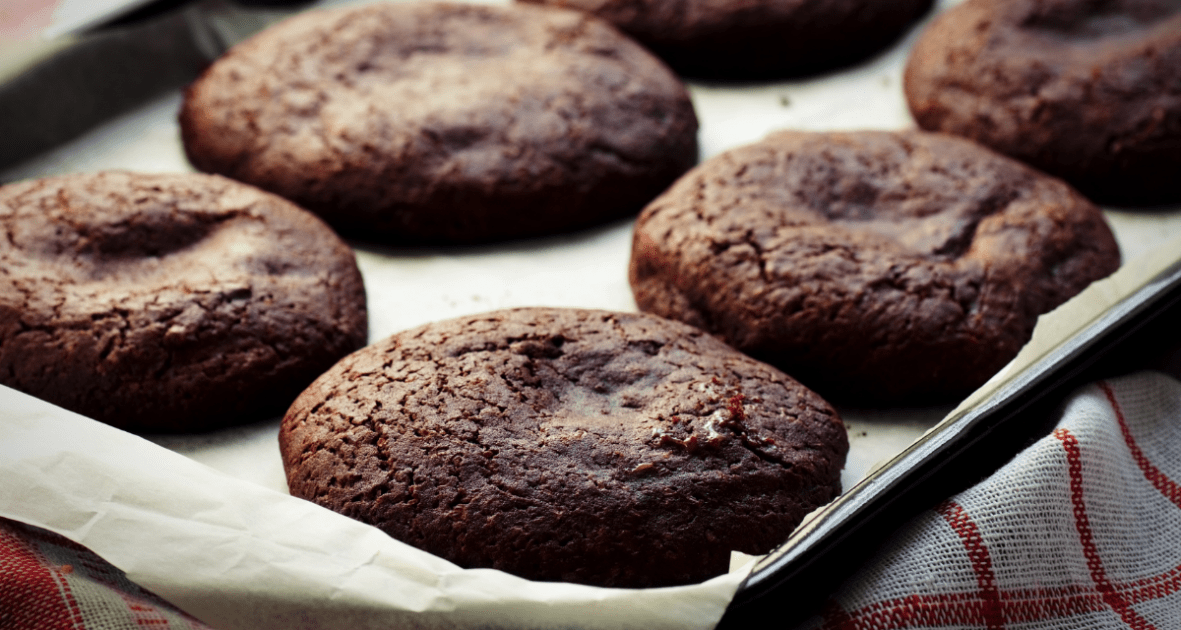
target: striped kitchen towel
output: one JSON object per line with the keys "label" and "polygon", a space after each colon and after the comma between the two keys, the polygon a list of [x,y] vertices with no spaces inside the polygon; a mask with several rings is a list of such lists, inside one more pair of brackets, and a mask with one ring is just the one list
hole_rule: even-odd
{"label": "striped kitchen towel", "polygon": [[1065,402],[1057,428],[988,479],[914,519],[837,591],[819,616],[806,626],[826,630],[875,630],[916,628],[1012,630],[1099,628],[1181,628],[1181,383],[1168,375],[1147,372],[1086,386]]}
{"label": "striped kitchen towel", "polygon": [[160,598],[131,582],[123,573],[88,550],[54,533],[9,520],[0,518],[0,630],[209,630],[207,626],[181,612]]}

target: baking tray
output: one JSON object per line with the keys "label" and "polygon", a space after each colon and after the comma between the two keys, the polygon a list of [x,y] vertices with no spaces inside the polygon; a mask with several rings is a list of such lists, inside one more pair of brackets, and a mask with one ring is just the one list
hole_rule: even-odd
{"label": "baking tray", "polygon": [[1090,321],[1060,322],[1068,327],[1077,323],[1077,330],[1049,347],[1028,366],[992,384],[957,409],[881,468],[874,471],[795,531],[784,544],[760,560],[738,590],[717,628],[722,629],[749,627],[769,617],[788,628],[815,612],[827,595],[905,521],[996,471],[1026,446],[1049,434],[1058,419],[1054,409],[1076,388],[1093,381],[1143,369],[1166,367],[1181,345],[1181,253],[1181,240],[1176,250],[1157,258],[1168,266],[1143,272],[1149,281],[1127,294],[1118,290],[1119,300]]}
{"label": "baking tray", "polygon": [[[951,411],[950,406],[902,409],[840,409],[849,429],[851,453],[841,481],[850,491],[759,564],[742,586],[721,623],[724,628],[747,624],[769,608],[780,618],[789,609],[797,616],[837,581],[900,520],[987,473],[1042,428],[1015,420],[1051,404],[1098,363],[1107,363],[1112,343],[1168,299],[1157,296],[1088,332],[995,395],[955,414],[935,432],[925,434]],[[577,234],[473,248],[390,249],[358,244],[358,260],[369,292],[371,341],[428,321],[499,308],[537,305],[636,310],[626,280],[632,222],[621,221]],[[691,92],[701,123],[700,140],[702,160],[781,128],[812,130],[897,129],[914,126],[901,95],[902,66],[918,29],[879,57],[842,71],[802,80],[740,85],[690,84]],[[54,174],[115,168],[151,172],[192,171],[181,150],[175,120],[181,80],[170,76],[122,107],[128,112],[86,111],[86,102],[74,102],[78,120],[87,121],[78,138],[34,157],[21,154],[0,176],[0,182]],[[199,436],[148,436],[152,441],[237,478],[278,490],[286,489],[275,443],[277,418]],[[1126,260],[1136,260],[1181,231],[1181,206],[1142,211],[1105,210]],[[147,37],[161,25],[122,24],[104,35]],[[142,67],[106,65],[102,72],[118,76],[145,71]],[[45,122],[39,131],[52,135],[54,122]],[[897,456],[889,466],[871,473],[878,464]],[[974,457],[950,456],[970,447]],[[956,3],[944,1],[936,12]]]}

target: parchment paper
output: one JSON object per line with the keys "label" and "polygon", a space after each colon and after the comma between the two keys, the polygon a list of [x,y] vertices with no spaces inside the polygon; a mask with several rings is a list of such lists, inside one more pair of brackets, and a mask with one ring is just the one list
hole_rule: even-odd
{"label": "parchment paper", "polygon": [[[460,570],[446,562],[398,543],[372,528],[287,496],[276,440],[277,418],[200,436],[131,436],[7,389],[0,389],[0,515],[51,529],[93,549],[141,584],[217,628],[547,627],[624,628],[709,628],[715,623],[741,579],[742,570],[697,586],[636,591],[529,582],[489,570]],[[636,310],[626,279],[632,222],[623,221],[573,235],[475,248],[385,249],[364,246],[356,254],[368,291],[371,341],[428,321],[506,307],[543,305]],[[902,66],[918,29],[893,49],[855,68],[806,80],[754,85],[690,85],[699,118],[702,160],[778,129],[899,129],[913,126],[901,93]],[[0,181],[62,173],[116,168],[148,172],[191,172],[181,148],[175,118],[180,96],[174,93],[98,129],[71,144],[0,175]],[[842,481],[849,488],[876,463],[894,455],[945,415],[950,406],[918,409],[842,409],[853,448]],[[1147,211],[1106,211],[1127,261],[1181,233],[1181,206]],[[1088,296],[1079,316],[1064,307],[1056,335],[1111,303],[1126,285]],[[1179,241],[1166,245],[1165,252],[1181,252]]]}

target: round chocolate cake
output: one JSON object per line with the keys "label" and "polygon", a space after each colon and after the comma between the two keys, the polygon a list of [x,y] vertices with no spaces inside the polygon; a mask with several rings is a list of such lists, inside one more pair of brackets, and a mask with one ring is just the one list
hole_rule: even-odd
{"label": "round chocolate cake", "polygon": [[273,195],[221,177],[205,175],[154,175],[112,172],[59,177],[8,184],[0,192],[0,282],[0,383],[121,428],[146,432],[197,431],[278,414],[322,371],[367,341],[365,292],[351,249],[315,216]]}
{"label": "round chocolate cake", "polygon": [[858,62],[889,46],[930,9],[933,0],[761,0],[757,2],[730,0],[517,0],[523,2],[584,10],[608,21],[649,48],[683,75],[716,80],[742,80],[774,78],[819,72]]}
{"label": "round chocolate cake", "polygon": [[826,402],[777,370],[741,354],[698,329],[650,315],[581,310],[532,308],[473,315],[405,331],[348,356],[313,384],[293,405],[281,425],[280,444],[291,493],[377,527],[394,537],[466,567],[495,568],[527,578],[620,587],[652,587],[697,582],[726,571],[731,550],[763,554],[785,540],[806,513],[837,496],[848,443],[842,421]]}
{"label": "round chocolate cake", "polygon": [[1064,179],[1097,202],[1121,205],[1147,205],[1181,201],[1181,42],[1181,3],[1174,0],[971,0],[944,13],[925,31],[913,50],[905,73],[905,93],[920,127],[965,136]]}
{"label": "round chocolate cake", "polygon": [[201,170],[223,174],[279,194],[315,212],[347,236],[401,243],[465,243],[534,236],[571,230],[634,214],[697,160],[696,117],[684,85],[655,57],[602,21],[582,13],[542,7],[430,3],[398,3],[305,12],[263,32],[228,51],[188,89],[180,116],[184,145],[191,162]]}
{"label": "round chocolate cake", "polygon": [[691,171],[640,215],[634,237],[629,279],[640,309],[710,330],[735,347],[779,367],[829,399],[844,402],[930,402],[962,396],[983,383],[1013,357],[1031,336],[1036,319],[1119,266],[1118,246],[1099,209],[1064,183],[958,137],[918,132],[803,133],[782,131],[757,143],[721,154]]}

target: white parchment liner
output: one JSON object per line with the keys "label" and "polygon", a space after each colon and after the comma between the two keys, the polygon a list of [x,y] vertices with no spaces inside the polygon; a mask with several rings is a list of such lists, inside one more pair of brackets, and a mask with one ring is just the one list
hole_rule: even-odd
{"label": "white parchment liner", "polygon": [[[462,570],[445,561],[393,540],[378,530],[299,499],[224,474],[142,439],[3,387],[0,397],[4,417],[0,427],[0,515],[54,531],[86,546],[128,573],[129,577],[215,627],[223,629],[504,627],[521,628],[709,628],[716,622],[744,574],[742,570],[693,586],[645,590],[607,589],[557,583],[535,583],[491,570]],[[1149,255],[1136,260],[1039,321],[1034,341],[1003,373],[967,400],[970,405],[1127,295],[1181,259],[1180,236]]]}
{"label": "white parchment liner", "polygon": [[[379,531],[283,493],[273,421],[247,427],[235,434],[160,442],[232,474],[226,474],[148,441],[0,387],[0,515],[55,531],[91,549],[128,573],[130,578],[220,630],[327,628],[711,628],[744,576],[740,571],[695,586],[640,590],[604,589],[566,584],[530,582],[490,570],[466,570],[395,541]],[[626,281],[631,223],[622,222],[576,235],[460,251],[358,251],[369,297],[371,342],[420,323],[496,308],[543,305],[635,310]],[[701,157],[705,159],[777,129],[897,129],[913,126],[900,92],[903,62],[918,29],[889,51],[856,67],[806,80],[739,86],[690,85],[700,122]],[[1012,365],[968,401],[974,402],[1181,255],[1178,238],[1146,256],[1143,251],[1181,231],[1181,207],[1164,212],[1106,211],[1129,265],[1040,322],[1034,341]],[[191,171],[181,149],[175,122],[178,93],[98,129],[73,144],[10,170],[5,179],[114,168],[153,172]],[[852,450],[843,481],[848,488],[877,460],[894,454],[944,414],[942,410],[863,410],[848,415]],[[958,0],[939,0],[940,11]]]}
{"label": "white parchment liner", "polygon": [[43,527],[90,548],[139,583],[213,626],[222,629],[505,627],[520,628],[711,628],[743,577],[737,572],[694,586],[639,590],[595,588],[570,584],[532,582],[492,570],[462,570],[446,561],[396,541],[376,529],[288,495],[231,477],[152,443],[7,388],[0,388],[0,480],[0,516]]}

